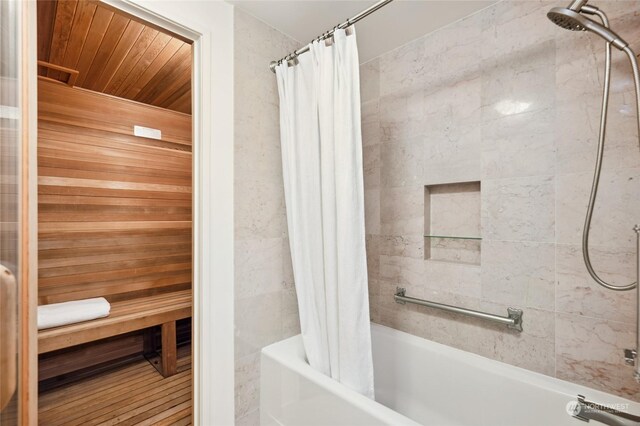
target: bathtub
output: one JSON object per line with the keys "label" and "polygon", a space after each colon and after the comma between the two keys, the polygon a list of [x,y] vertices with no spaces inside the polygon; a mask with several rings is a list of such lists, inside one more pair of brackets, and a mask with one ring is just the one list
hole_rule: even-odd
{"label": "bathtub", "polygon": [[[622,398],[475,355],[372,323],[372,332],[376,401],[370,400],[312,369],[306,362],[300,335],[290,338],[263,348],[261,356],[261,425],[319,426],[428,425],[517,426],[566,425],[582,426],[586,423],[569,415],[566,406],[580,394],[594,402],[602,404],[616,404],[617,409],[636,414],[640,413],[640,404]],[[593,421],[589,424],[601,424]]]}

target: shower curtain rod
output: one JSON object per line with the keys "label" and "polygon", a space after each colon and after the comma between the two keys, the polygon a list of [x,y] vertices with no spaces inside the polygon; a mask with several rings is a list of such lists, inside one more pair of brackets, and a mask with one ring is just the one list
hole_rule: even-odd
{"label": "shower curtain rod", "polygon": [[336,26],[332,29],[313,39],[312,42],[301,48],[293,52],[277,61],[272,61],[269,65],[271,71],[275,73],[275,67],[285,61],[287,61],[295,58],[301,54],[309,51],[311,43],[315,41],[321,41],[331,37],[336,29],[344,29],[357,22],[383,7],[394,0],[381,0],[353,17],[348,19],[344,22]]}

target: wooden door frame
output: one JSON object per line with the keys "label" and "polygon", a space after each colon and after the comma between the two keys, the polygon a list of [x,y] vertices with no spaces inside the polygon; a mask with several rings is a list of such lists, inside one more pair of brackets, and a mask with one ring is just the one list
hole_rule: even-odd
{"label": "wooden door frame", "polygon": [[[224,2],[210,1],[197,2],[130,0],[100,0],[105,4],[193,41],[192,108],[193,130],[193,337],[193,404],[194,425],[234,425],[234,351],[233,328],[234,320],[233,223],[233,152],[234,148],[233,81],[233,6]],[[28,281],[24,324],[28,338],[22,352],[26,364],[24,416],[22,424],[37,425],[37,331],[36,322],[37,294],[37,29],[36,0],[22,0],[26,5],[24,34],[28,45],[23,73],[28,82],[26,102],[28,141],[24,165],[28,180],[25,203],[29,217],[24,222],[29,239],[26,271],[30,272]]]}
{"label": "wooden door frame", "polygon": [[37,25],[36,1],[23,0],[19,2],[22,6],[22,26],[20,30],[22,51],[21,80],[22,139],[20,168],[21,184],[20,194],[21,202],[20,269],[20,326],[19,367],[20,374],[18,396],[18,415],[20,425],[37,426],[37,302],[37,270],[38,266],[37,247],[38,224],[37,217],[37,34],[35,29]]}

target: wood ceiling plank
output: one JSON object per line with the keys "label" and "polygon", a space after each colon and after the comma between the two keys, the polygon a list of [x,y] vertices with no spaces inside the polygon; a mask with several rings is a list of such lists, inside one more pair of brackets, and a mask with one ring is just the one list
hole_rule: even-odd
{"label": "wood ceiling plank", "polygon": [[[58,65],[62,64],[72,29],[75,12],[78,4],[78,0],[59,1],[56,10],[56,16],[53,30],[53,34],[49,57],[49,62]],[[60,74],[58,70],[49,69],[47,76],[54,79],[60,79]]]}
{"label": "wood ceiling plank", "polygon": [[156,96],[148,101],[148,103],[164,108],[166,108],[185,93],[190,92],[191,88],[191,67],[185,67],[181,74],[164,86],[163,90],[158,92]]}
{"label": "wood ceiling plank", "polygon": [[91,87],[99,77],[106,64],[130,21],[131,20],[118,14],[114,14],[99,47],[87,74],[81,86],[84,87]]}
{"label": "wood ceiling plank", "polygon": [[113,95],[126,79],[129,74],[138,64],[140,60],[155,40],[160,31],[145,26],[142,32],[124,59],[122,63],[104,89],[103,92]]}
{"label": "wood ceiling plank", "polygon": [[[38,0],[38,57],[55,65],[77,70],[79,74],[74,86],[176,111],[191,115],[191,71],[192,55],[190,42],[176,35],[134,18],[96,0]],[[57,70],[38,67],[39,75],[59,80],[66,76]],[[172,149],[181,149],[181,146],[171,146]]]}
{"label": "wood ceiling plank", "polygon": [[100,92],[104,92],[104,89],[113,77],[129,52],[135,44],[144,29],[144,26],[138,22],[130,20],[127,26],[114,49],[113,50],[109,59],[103,67],[102,74],[95,80],[93,84],[89,86],[84,87],[88,89]]}
{"label": "wood ceiling plank", "polygon": [[77,66],[79,73],[79,75],[75,85],[82,87],[87,75],[112,19],[115,14],[111,11],[102,7],[98,6],[94,15],[94,17],[81,53]]}
{"label": "wood ceiling plank", "polygon": [[[38,60],[40,60],[48,62],[51,45],[56,14],[57,1],[48,0],[38,0],[37,5],[37,16],[38,52]],[[42,76],[45,69],[41,68],[38,73]]]}
{"label": "wood ceiling plank", "polygon": [[[173,110],[181,112],[188,114],[191,114],[192,110],[191,90],[186,92],[171,104],[167,106],[167,108]],[[191,85],[191,82],[188,83]]]}
{"label": "wood ceiling plank", "polygon": [[[114,93],[110,93],[116,96],[125,97],[125,93],[132,88],[141,77],[142,75],[156,59],[167,47],[167,46],[172,39],[169,35],[163,33],[159,33],[140,59],[134,68],[126,77],[122,83],[116,88]],[[174,43],[174,47],[177,51],[176,43]]]}
{"label": "wood ceiling plank", "polygon": [[79,1],[74,18],[72,30],[62,64],[64,66],[72,69],[76,69],[84,45],[97,8],[97,4],[89,1]]}
{"label": "wood ceiling plank", "polygon": [[135,95],[134,100],[145,103],[150,103],[166,90],[166,86],[172,84],[186,70],[190,70],[191,62],[191,46],[183,43],[178,50],[162,67],[149,82],[145,84],[139,93]]}

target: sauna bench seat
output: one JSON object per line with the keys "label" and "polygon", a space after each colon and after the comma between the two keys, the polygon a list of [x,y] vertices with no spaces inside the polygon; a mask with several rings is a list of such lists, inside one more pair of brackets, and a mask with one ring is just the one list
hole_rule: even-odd
{"label": "sauna bench seat", "polygon": [[111,304],[110,316],[104,318],[42,330],[38,334],[38,353],[42,354],[126,333],[160,325],[162,329],[162,342],[160,371],[166,378],[176,373],[177,364],[176,331],[176,320],[192,317],[192,299],[191,290],[179,291],[115,302]]}

